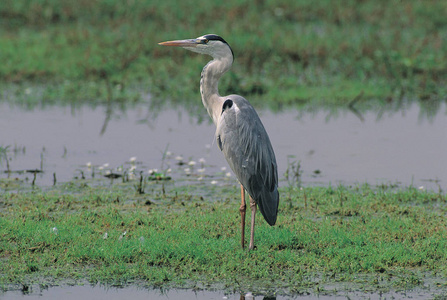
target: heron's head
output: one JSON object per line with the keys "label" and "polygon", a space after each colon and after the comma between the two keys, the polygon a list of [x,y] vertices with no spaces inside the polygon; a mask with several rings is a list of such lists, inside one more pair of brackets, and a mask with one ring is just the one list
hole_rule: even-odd
{"label": "heron's head", "polygon": [[170,46],[181,47],[188,50],[195,52],[212,56],[214,58],[218,59],[230,57],[233,58],[233,53],[231,48],[227,42],[221,37],[217,35],[213,34],[207,34],[194,39],[177,40],[164,42],[158,44],[165,46]]}

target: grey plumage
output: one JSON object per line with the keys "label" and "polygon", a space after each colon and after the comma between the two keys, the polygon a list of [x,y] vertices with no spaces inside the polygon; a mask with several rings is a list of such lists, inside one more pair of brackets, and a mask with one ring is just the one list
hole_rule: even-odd
{"label": "grey plumage", "polygon": [[273,225],[276,223],[277,213],[279,201],[279,194],[277,189],[278,181],[276,158],[268,136],[262,123],[254,109],[245,98],[237,95],[231,95],[224,98],[234,101],[230,108],[223,110],[217,125],[216,136],[218,146],[223,153],[228,163],[242,185],[259,206],[261,212],[268,224]]}
{"label": "grey plumage", "polygon": [[[212,56],[213,60],[206,64],[201,73],[200,90],[203,104],[216,126],[216,139],[218,147],[223,153],[229,165],[237,177],[242,186],[250,195],[250,205],[252,213],[250,244],[250,249],[254,249],[254,229],[256,208],[258,204],[261,212],[268,224],[272,225],[276,224],[279,201],[277,167],[275,155],[267,133],[259,117],[254,109],[246,99],[238,95],[220,96],[218,92],[218,83],[221,76],[230,69],[234,58],[233,51],[227,42],[219,36],[213,34],[209,34],[194,39],[171,41],[160,43],[160,45],[182,47],[191,51]],[[242,220],[242,247],[244,247],[245,205],[245,193],[242,189],[241,197],[242,201],[240,209]]]}

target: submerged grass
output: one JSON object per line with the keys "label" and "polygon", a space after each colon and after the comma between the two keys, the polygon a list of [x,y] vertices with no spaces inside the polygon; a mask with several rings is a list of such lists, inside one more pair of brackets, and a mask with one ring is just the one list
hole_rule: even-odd
{"label": "submerged grass", "polygon": [[148,286],[210,288],[215,287],[231,290],[249,289],[253,291],[288,293],[309,291],[336,283],[357,284],[359,289],[389,290],[410,288],[423,285],[427,274],[434,278],[445,276],[447,269],[447,222],[445,216],[447,208],[445,195],[413,189],[396,190],[366,187],[308,188],[290,195],[290,202],[281,204],[277,226],[270,227],[258,216],[255,251],[240,250],[240,238],[237,188],[212,187],[214,196],[194,196],[189,189],[170,190],[164,195],[154,190],[151,194],[136,194],[131,186],[122,185],[113,187],[78,189],[75,195],[57,190],[25,193],[3,193],[0,197],[0,281],[2,285],[39,283],[46,284],[55,280],[75,279],[114,284],[141,282]]}
{"label": "submerged grass", "polygon": [[[120,1],[89,1],[5,0],[0,3],[1,21],[0,58],[4,62],[0,67],[3,99],[33,106],[51,103],[73,104],[86,103],[101,103],[111,99],[117,102],[141,101],[150,92],[154,99],[169,99],[171,104],[180,105],[191,112],[196,112],[200,71],[208,58],[176,49],[170,50],[157,46],[158,42],[170,39],[194,37],[212,32],[222,35],[231,44],[236,55],[236,62],[231,72],[222,79],[221,94],[238,93],[245,96],[257,106],[263,105],[276,110],[285,106],[308,107],[343,107],[361,93],[363,99],[355,105],[358,110],[376,109],[392,102],[399,103],[403,99],[425,103],[443,101],[446,96],[447,45],[445,37],[447,33],[446,1],[366,1],[310,1],[306,0],[260,1],[248,4],[238,0],[222,1],[127,1],[125,5]],[[166,101],[159,101],[159,105],[165,105]]]}

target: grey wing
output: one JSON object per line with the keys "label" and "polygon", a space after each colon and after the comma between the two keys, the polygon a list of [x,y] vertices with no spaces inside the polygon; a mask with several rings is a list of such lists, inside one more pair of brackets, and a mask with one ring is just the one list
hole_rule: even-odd
{"label": "grey wing", "polygon": [[218,121],[216,133],[217,144],[224,154],[227,161],[240,182],[258,205],[261,212],[268,224],[274,225],[276,222],[279,200],[277,167],[275,155],[270,141],[266,131],[255,110],[244,98],[240,97],[227,100],[233,100],[233,103],[230,107],[224,105],[221,116]]}

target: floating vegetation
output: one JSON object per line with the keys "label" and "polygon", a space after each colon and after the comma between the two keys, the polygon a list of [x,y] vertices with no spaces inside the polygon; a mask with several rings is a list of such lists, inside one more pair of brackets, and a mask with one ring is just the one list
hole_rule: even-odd
{"label": "floating vegetation", "polygon": [[172,177],[167,175],[163,173],[157,172],[153,172],[148,176],[148,180],[157,181],[164,181],[171,180],[172,178]]}

